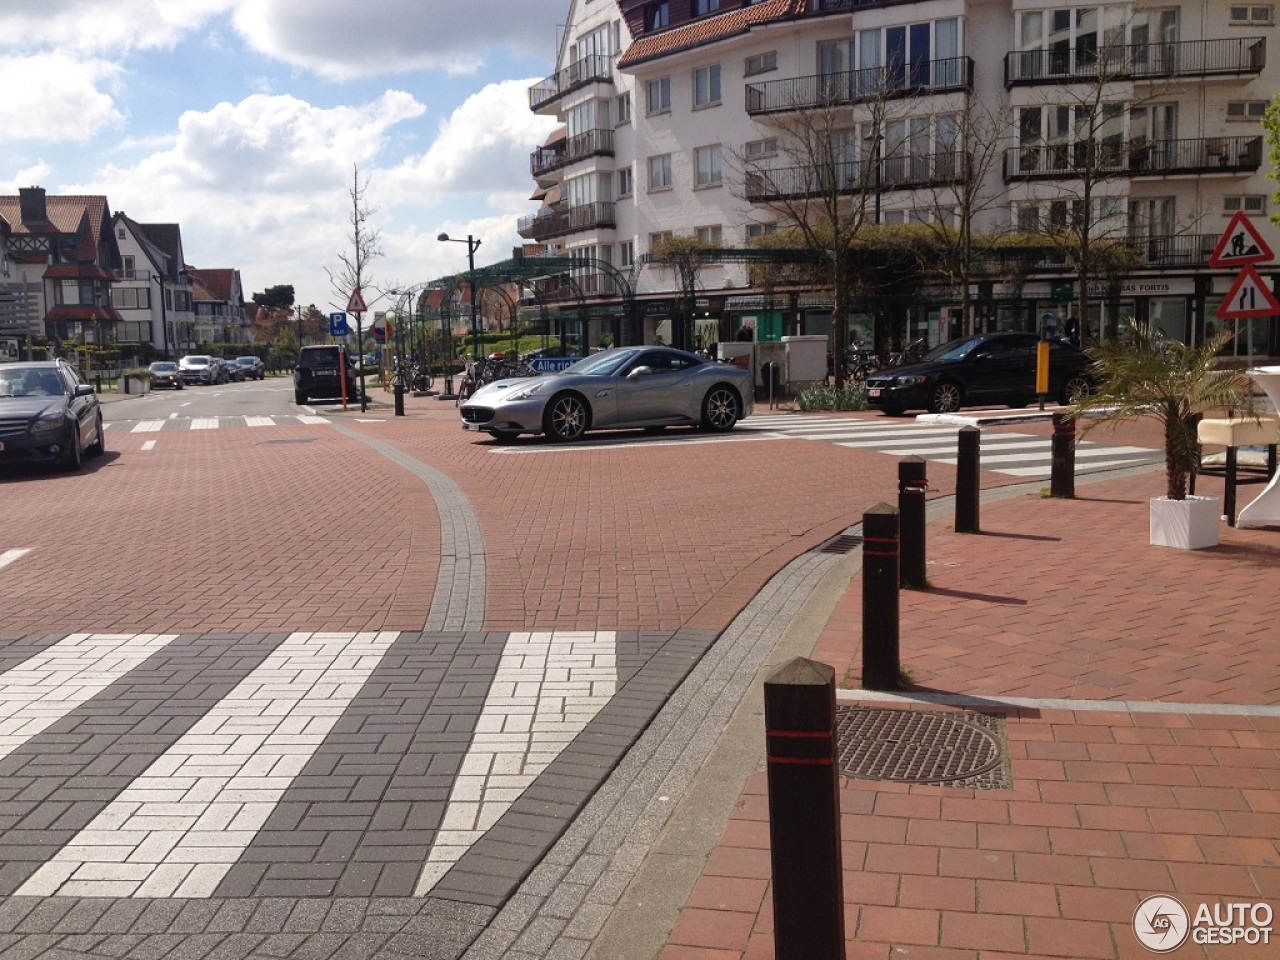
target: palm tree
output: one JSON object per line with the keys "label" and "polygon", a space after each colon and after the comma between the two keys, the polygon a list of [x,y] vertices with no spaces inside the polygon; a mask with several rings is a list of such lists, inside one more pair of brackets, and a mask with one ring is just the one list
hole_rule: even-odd
{"label": "palm tree", "polygon": [[1249,404],[1243,370],[1216,367],[1217,355],[1235,335],[1226,332],[1195,346],[1167,339],[1143,325],[1135,325],[1130,340],[1104,339],[1090,349],[1095,359],[1092,370],[1099,388],[1077,402],[1073,416],[1090,415],[1081,432],[1082,437],[1099,425],[1154,416],[1163,427],[1167,500],[1186,500],[1189,480],[1198,465],[1198,445],[1195,415],[1215,410],[1234,410]]}

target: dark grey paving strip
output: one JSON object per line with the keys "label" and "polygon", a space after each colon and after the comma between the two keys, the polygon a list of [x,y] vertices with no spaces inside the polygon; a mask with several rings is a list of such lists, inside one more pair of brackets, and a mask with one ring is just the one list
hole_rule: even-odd
{"label": "dark grey paving strip", "polygon": [[68,634],[56,634],[43,636],[0,636],[0,676],[16,667],[64,639]]}
{"label": "dark grey paving strip", "polygon": [[497,908],[506,902],[566,829],[652,721],[664,704],[715,641],[715,632],[686,629],[667,634],[649,632],[624,634],[620,639],[627,648],[630,676],[586,727],[519,797],[493,827],[469,849],[433,888],[432,896]]}
{"label": "dark grey paving strip", "polygon": [[285,793],[264,826],[218,887],[215,897],[283,896],[412,896],[502,656],[507,634],[473,632],[454,634],[401,634],[311,759]]}
{"label": "dark grey paving strip", "polygon": [[422,480],[427,486],[436,502],[441,532],[440,567],[425,629],[432,631],[479,630],[483,628],[485,611],[486,565],[481,526],[469,501],[452,478],[412,457],[394,446],[336,422],[332,426],[346,435],[364,443]]}
{"label": "dark grey paving strip", "polygon": [[259,664],[288,635],[281,633],[241,636],[181,635],[128,674],[0,760],[0,895],[11,894],[85,826]]}

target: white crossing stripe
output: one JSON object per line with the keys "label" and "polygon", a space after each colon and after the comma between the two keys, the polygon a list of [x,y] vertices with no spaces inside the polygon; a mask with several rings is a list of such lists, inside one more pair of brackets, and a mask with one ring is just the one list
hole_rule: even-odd
{"label": "white crossing stripe", "polygon": [[313,424],[324,424],[329,422],[325,417],[312,415],[296,415],[296,419],[302,423]]}
{"label": "white crossing stripe", "polygon": [[20,896],[209,897],[264,824],[283,794],[327,736],[399,634],[394,632],[296,633],[289,636],[255,669],[21,887]]}
{"label": "white crossing stripe", "polygon": [[135,433],[156,432],[161,431],[165,423],[165,420],[144,420],[136,424],[130,432]]}
{"label": "white crossing stripe", "polygon": [[245,425],[249,427],[265,427],[274,426],[275,422],[271,417],[265,416],[245,416]]}
{"label": "white crossing stripe", "polygon": [[156,440],[148,440],[143,443],[142,448],[143,451],[149,451],[154,449],[156,445]]}
{"label": "white crossing stripe", "polygon": [[176,638],[176,634],[81,634],[71,635],[0,675],[0,757],[7,756],[141,664]]}
{"label": "white crossing stripe", "polygon": [[12,548],[0,553],[0,569],[10,564],[30,552],[32,548]]}
{"label": "white crossing stripe", "polygon": [[509,636],[471,743],[453,787],[435,840],[414,895],[425,896],[473,843],[496,822],[526,788],[583,729],[615,692],[617,676],[614,632],[513,633]]}
{"label": "white crossing stripe", "polygon": [[193,418],[190,427],[191,430],[216,429],[219,427],[219,418],[213,417],[211,418]]}

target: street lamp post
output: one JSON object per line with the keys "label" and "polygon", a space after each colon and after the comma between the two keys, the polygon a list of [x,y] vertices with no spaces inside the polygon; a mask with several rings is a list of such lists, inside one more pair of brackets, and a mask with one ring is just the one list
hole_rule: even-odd
{"label": "street lamp post", "polygon": [[447,233],[442,232],[438,236],[438,242],[451,242],[466,243],[468,250],[468,283],[470,291],[470,318],[473,346],[472,356],[474,362],[479,360],[479,333],[475,277],[475,265],[474,254],[482,242],[469,234],[465,240],[450,238]]}

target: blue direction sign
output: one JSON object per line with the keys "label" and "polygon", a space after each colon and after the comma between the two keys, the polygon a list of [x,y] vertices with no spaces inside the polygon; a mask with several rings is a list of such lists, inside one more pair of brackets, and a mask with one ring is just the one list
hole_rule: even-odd
{"label": "blue direction sign", "polygon": [[333,312],[329,316],[330,335],[334,337],[344,337],[348,335],[347,316],[345,312]]}

